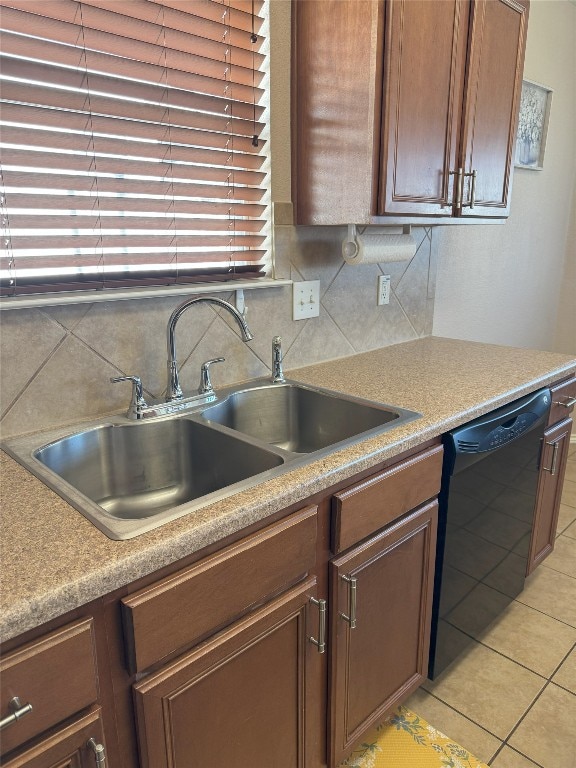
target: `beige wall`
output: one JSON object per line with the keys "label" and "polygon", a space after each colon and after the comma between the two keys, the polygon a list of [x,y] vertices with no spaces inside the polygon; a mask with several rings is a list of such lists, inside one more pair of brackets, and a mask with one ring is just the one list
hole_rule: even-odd
{"label": "beige wall", "polygon": [[543,171],[520,170],[515,171],[510,219],[502,226],[444,227],[436,229],[439,260],[433,331],[437,335],[552,350],[576,354],[576,236],[574,188],[576,173],[576,5],[568,0],[532,0],[530,15],[524,76],[554,90]]}

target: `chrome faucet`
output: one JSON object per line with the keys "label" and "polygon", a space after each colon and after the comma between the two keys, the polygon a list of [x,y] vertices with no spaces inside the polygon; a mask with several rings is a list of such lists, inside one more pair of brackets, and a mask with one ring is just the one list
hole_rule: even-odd
{"label": "chrome faucet", "polygon": [[274,336],[272,343],[272,383],[284,383],[285,379],[283,374],[282,363],[283,358],[281,344],[281,336]]}
{"label": "chrome faucet", "polygon": [[228,302],[222,299],[208,296],[199,296],[185,301],[173,311],[169,319],[167,329],[168,363],[168,379],[166,397],[166,401],[179,400],[184,396],[179,382],[178,367],[176,356],[175,337],[175,330],[178,320],[187,309],[195,304],[204,302],[217,305],[225,309],[233,316],[240,328],[244,343],[254,338],[246,322],[238,310]]}
{"label": "chrome faucet", "polygon": [[125,382],[128,381],[132,382],[132,394],[129,408],[127,414],[126,413],[127,418],[138,420],[143,417],[143,412],[148,409],[148,404],[144,398],[142,382],[139,376],[132,375],[109,378],[111,383]]}

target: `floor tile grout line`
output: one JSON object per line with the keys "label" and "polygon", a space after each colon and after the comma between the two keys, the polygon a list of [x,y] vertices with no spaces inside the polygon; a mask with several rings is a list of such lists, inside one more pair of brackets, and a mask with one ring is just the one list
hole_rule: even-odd
{"label": "floor tile grout line", "polygon": [[553,677],[565,662],[570,655],[576,648],[576,643],[575,643],[566,654],[547,680],[545,684],[528,707],[504,740],[499,750],[499,752],[506,746],[507,746],[533,762],[540,768],[545,768],[533,758],[510,744],[509,740],[517,730],[528,714],[550,685],[554,685],[576,696],[573,692],[554,682]]}
{"label": "floor tile grout line", "polygon": [[[458,627],[452,624],[449,624],[473,639],[480,645],[506,659],[546,681],[550,681],[551,678],[527,666],[527,665],[488,645],[482,641],[465,632]],[[559,669],[556,667],[553,674]],[[565,661],[566,657],[564,657],[561,663]]]}
{"label": "floor tile grout line", "polygon": [[502,743],[497,752],[492,758],[488,765],[490,765],[502,751],[506,747],[514,752],[530,761],[537,768],[547,768],[543,765],[519,750],[513,747],[506,742],[502,742]]}
{"label": "floor tile grout line", "polygon": [[[500,745],[487,763],[491,765],[505,747],[532,762],[538,768],[546,768],[542,764],[518,748],[511,745],[510,740],[539,700],[549,688],[551,684],[568,693],[576,696],[576,693],[553,679],[568,658],[576,649],[576,642],[572,645],[548,676],[535,671],[521,662],[488,645],[482,640],[450,622],[457,629],[469,637],[475,642],[496,653],[539,677],[543,683],[542,687],[503,740],[483,725],[469,717],[447,702],[434,692],[428,690],[427,693],[444,705],[498,740]],[[559,622],[565,626],[576,629],[574,625],[522,601],[522,592],[509,603],[517,603],[541,615]],[[546,564],[549,571],[576,579],[575,577]],[[452,610],[461,602],[460,600]]]}
{"label": "floor tile grout line", "polygon": [[426,693],[427,693],[448,708],[462,717],[469,722],[476,726],[480,728],[485,732],[492,736],[499,741],[503,741],[502,738],[495,733],[479,723],[455,707],[444,700],[434,693],[425,689]]}
{"label": "floor tile grout line", "polygon": [[556,681],[552,680],[548,681],[553,685],[570,694],[576,698],[576,693],[575,691]]}
{"label": "floor tile grout line", "polygon": [[514,749],[528,759],[540,766],[540,768],[544,768],[531,757],[521,752],[510,744],[509,740],[514,734],[525,719],[528,714],[533,708],[535,704],[541,697],[544,692],[552,682],[548,679],[541,690],[536,696],[504,740],[503,745],[509,746],[512,749]]}
{"label": "floor tile grout line", "polygon": [[553,682],[553,678],[554,676],[565,662],[571,654],[572,652],[576,651],[576,641],[559,664],[557,666],[550,677],[549,676],[549,681]]}
{"label": "floor tile grout line", "polygon": [[572,629],[576,629],[576,626],[573,624],[571,624],[564,620],[550,614],[523,601],[517,598],[516,601],[520,603],[524,606],[530,608],[544,616],[546,616],[555,620]]}

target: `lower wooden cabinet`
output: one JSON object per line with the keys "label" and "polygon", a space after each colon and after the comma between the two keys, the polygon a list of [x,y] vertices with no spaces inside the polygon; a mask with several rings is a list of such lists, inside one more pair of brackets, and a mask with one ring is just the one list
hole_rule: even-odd
{"label": "lower wooden cabinet", "polygon": [[566,419],[558,424],[551,427],[545,431],[541,454],[537,494],[534,518],[527,569],[527,576],[553,551],[555,541],[558,517],[568,454],[572,424],[572,419]]}
{"label": "lower wooden cabinet", "polygon": [[320,663],[322,656],[310,637],[317,639],[320,631],[318,606],[310,600],[317,599],[315,579],[309,579],[164,668],[134,686],[142,767],[148,768],[190,768],[195,765],[210,768],[265,768],[303,768],[318,765],[320,688]]}
{"label": "lower wooden cabinet", "polygon": [[0,661],[0,704],[2,716],[13,714],[15,701],[30,710],[2,728],[0,754],[4,755],[23,745],[97,702],[99,693],[93,618],[86,618],[64,626],[8,653],[2,654]]}
{"label": "lower wooden cabinet", "polygon": [[334,768],[346,757],[362,733],[415,690],[426,676],[433,586],[438,504],[434,501],[418,509],[333,561],[330,566],[331,601],[330,734],[329,765]]}
{"label": "lower wooden cabinet", "polygon": [[107,765],[102,722],[99,708],[84,717],[80,718],[34,746],[28,749],[17,757],[2,762],[3,768],[103,768]]}
{"label": "lower wooden cabinet", "polygon": [[126,768],[333,768],[349,753],[363,732],[409,695],[424,679],[427,662],[437,516],[436,496],[440,485],[442,445],[435,439],[343,484],[325,490],[262,528],[127,587],[79,609],[7,647],[0,664],[2,719],[14,705],[14,698],[33,707],[30,714],[5,730],[3,759],[6,768],[103,768]]}

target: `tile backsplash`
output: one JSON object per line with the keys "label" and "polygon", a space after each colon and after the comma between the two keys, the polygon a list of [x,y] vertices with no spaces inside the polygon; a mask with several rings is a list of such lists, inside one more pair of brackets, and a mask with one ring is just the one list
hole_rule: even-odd
{"label": "tile backsplash", "polygon": [[[410,262],[351,266],[341,260],[341,243],[347,233],[344,227],[275,227],[276,275],[298,280],[320,280],[320,317],[301,321],[292,321],[292,287],[246,291],[247,319],[255,339],[244,345],[229,314],[202,303],[183,314],[177,327],[176,341],[183,388],[187,394],[198,388],[200,363],[216,356],[227,360],[213,369],[213,381],[215,388],[270,373],[272,336],[282,336],[285,370],[430,335],[432,326],[436,268],[436,255],[431,228],[413,228],[419,247]],[[3,311],[0,316],[0,423],[2,438],[99,416],[127,407],[131,393],[129,383],[110,384],[109,377],[126,374],[140,374],[148,398],[161,397],[166,385],[166,324],[170,314],[183,297],[118,301],[45,308]],[[392,290],[389,305],[376,306],[377,280],[379,274],[390,274]],[[234,293],[217,295],[233,300]]]}

